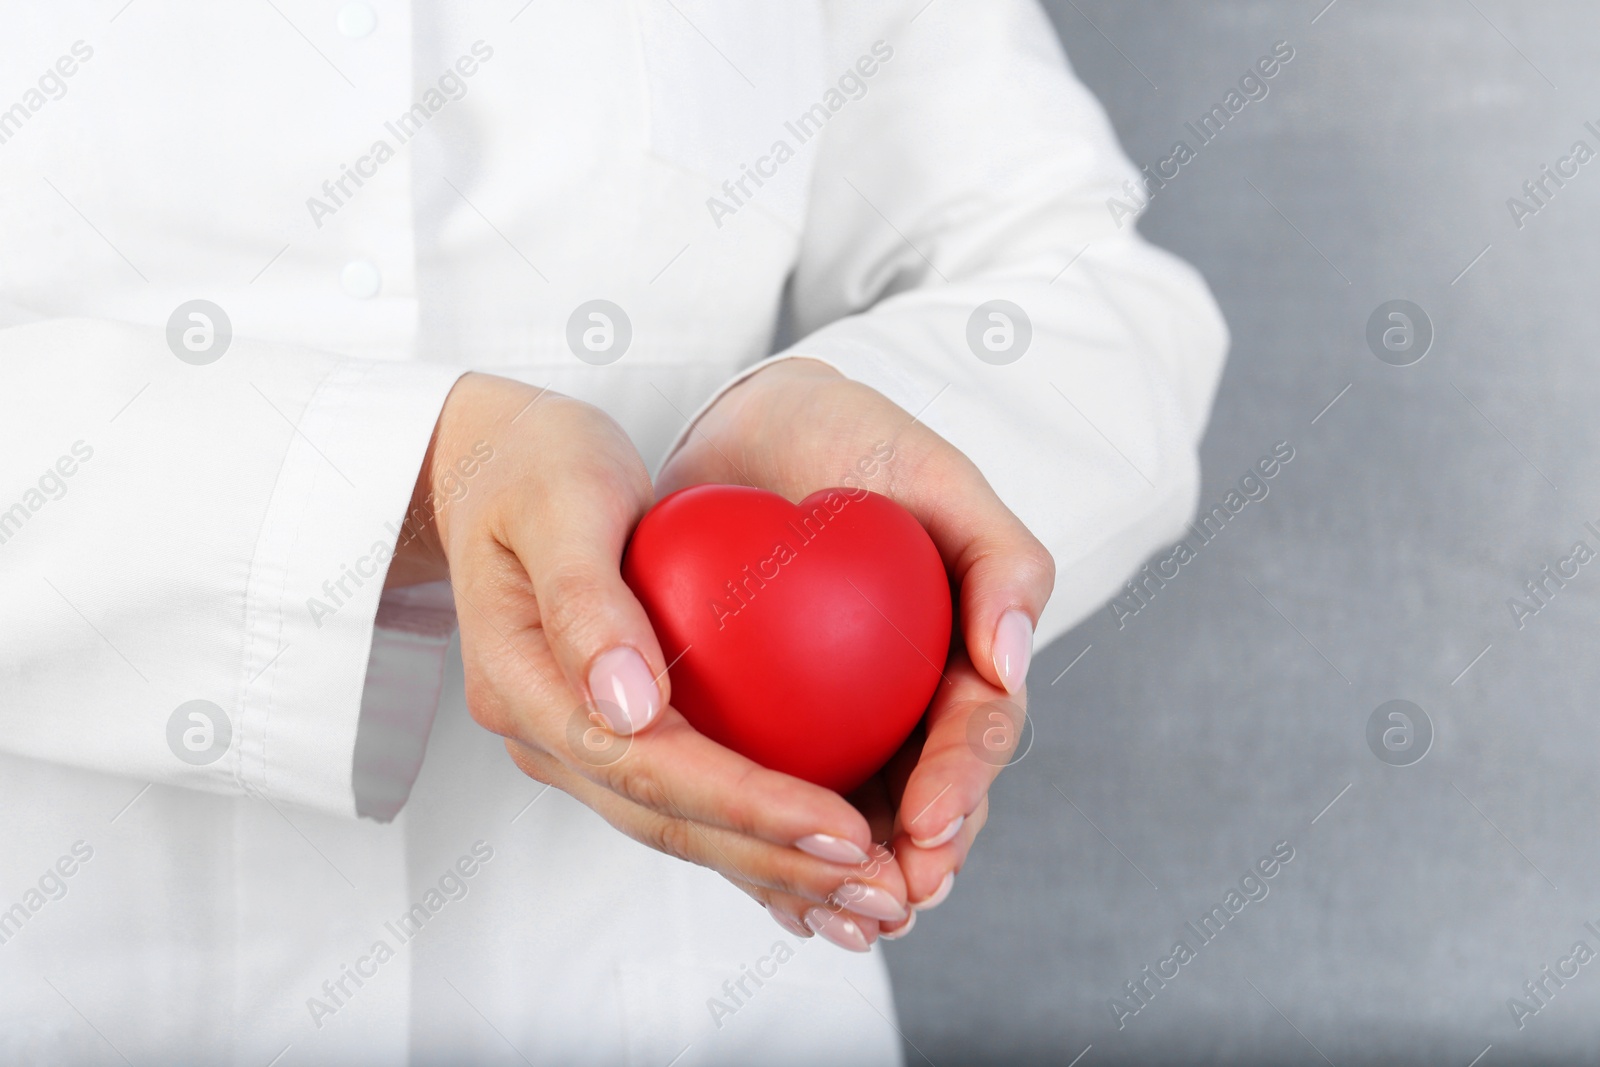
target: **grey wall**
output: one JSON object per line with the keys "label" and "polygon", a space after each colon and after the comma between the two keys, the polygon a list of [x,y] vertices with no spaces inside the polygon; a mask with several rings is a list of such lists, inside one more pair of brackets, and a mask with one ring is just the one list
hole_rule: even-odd
{"label": "grey wall", "polygon": [[[1600,959],[1580,969],[1519,1031],[1506,1001],[1583,940],[1600,952],[1600,835],[1595,637],[1600,631],[1600,559],[1588,565],[1518,630],[1506,601],[1580,540],[1600,551],[1600,473],[1594,460],[1600,159],[1588,165],[1518,230],[1505,201],[1581,138],[1600,150],[1595,54],[1600,8],[1582,0],[1339,0],[1317,18],[1325,2],[1058,0],[1050,10],[1079,73],[1104,100],[1134,160],[1152,163],[1277,40],[1291,42],[1296,58],[1155,199],[1143,232],[1194,262],[1209,279],[1234,331],[1234,347],[1203,453],[1208,506],[1280,440],[1296,449],[1264,500],[1250,504],[1123,628],[1104,610],[1040,656],[1032,676],[1036,744],[996,787],[993,818],[950,901],[889,950],[911,1063],[1011,1062],[1102,1063],[1472,1063],[1595,1062],[1600,1056]],[[1155,965],[1196,920],[1280,840],[1295,858],[1120,1031],[1106,1002],[1146,964]],[[1396,297],[1420,304],[1437,332],[1426,358],[1401,368],[1376,359],[1363,336],[1372,310]],[[1365,739],[1369,716],[1391,698],[1420,705],[1436,732],[1428,755],[1408,767],[1382,763]]]}

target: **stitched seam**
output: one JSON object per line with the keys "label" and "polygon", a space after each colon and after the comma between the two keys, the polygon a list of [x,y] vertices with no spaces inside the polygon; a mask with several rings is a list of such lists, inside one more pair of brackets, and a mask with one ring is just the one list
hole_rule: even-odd
{"label": "stitched seam", "polygon": [[[261,552],[253,553],[247,580],[246,628],[248,641],[244,658],[248,666],[258,641],[257,636],[260,615],[270,612],[276,613],[276,626],[271,647],[277,647],[282,638],[285,617],[283,598],[289,575],[289,563],[299,543],[310,493],[301,498],[299,512],[293,519],[293,536],[289,548],[280,561],[279,585],[275,593],[264,592],[253,598],[250,592]],[[329,383],[350,361],[340,361],[328,370],[316,384],[302,410],[301,418],[291,435],[274,487],[262,533],[266,534],[275,523],[278,499],[297,448],[306,448],[298,439],[298,431],[306,413],[313,409]],[[269,665],[265,679],[255,679],[267,687],[267,705],[260,731],[262,749],[259,778],[263,795],[268,794],[266,742],[276,700],[276,682],[282,654]],[[250,698],[252,682],[246,678],[240,717],[238,753],[235,759],[235,777],[240,787],[248,794],[251,788],[244,760],[245,742],[251,735],[246,727],[251,718]],[[313,475],[312,486],[320,474],[319,470]]]}

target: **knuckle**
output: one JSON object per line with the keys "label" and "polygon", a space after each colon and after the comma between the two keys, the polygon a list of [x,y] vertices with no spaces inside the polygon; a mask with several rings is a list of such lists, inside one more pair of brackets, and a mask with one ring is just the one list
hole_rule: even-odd
{"label": "knuckle", "polygon": [[758,827],[758,813],[762,807],[751,802],[752,778],[758,773],[754,765],[743,769],[719,799],[723,820],[729,828],[742,833],[754,833]]}
{"label": "knuckle", "polygon": [[628,765],[620,765],[610,778],[608,784],[614,792],[637,805],[653,811],[667,813],[672,809],[669,797],[655,774],[648,768],[635,761]]}
{"label": "knuckle", "polygon": [[617,473],[618,487],[626,498],[628,503],[636,508],[646,507],[653,496],[654,489],[648,470],[643,461],[635,452],[626,456]]}
{"label": "knuckle", "polygon": [[600,578],[587,569],[576,566],[563,566],[545,575],[538,597],[541,622],[546,630],[564,634],[576,633],[594,620],[596,604],[604,598],[605,587]]}
{"label": "knuckle", "polygon": [[988,819],[990,808],[988,797],[986,794],[971,815],[967,818],[967,828],[974,836],[983,829]]}
{"label": "knuckle", "polygon": [[530,779],[549,785],[555,785],[558,775],[552,761],[542,753],[511,740],[507,740],[505,746],[515,766]]}
{"label": "knuckle", "polygon": [[468,670],[464,679],[464,697],[469,713],[475,722],[490,732],[503,736],[510,732],[505,704],[493,682],[480,671]]}
{"label": "knuckle", "polygon": [[650,819],[639,828],[638,839],[647,846],[662,853],[684,861],[692,860],[693,831],[688,823],[679,819],[661,816]]}
{"label": "knuckle", "polygon": [[1053,589],[1056,575],[1056,565],[1052,554],[1035,536],[1024,530],[1023,541],[1017,548],[1015,554],[1021,579],[1029,585],[1040,588],[1047,594]]}

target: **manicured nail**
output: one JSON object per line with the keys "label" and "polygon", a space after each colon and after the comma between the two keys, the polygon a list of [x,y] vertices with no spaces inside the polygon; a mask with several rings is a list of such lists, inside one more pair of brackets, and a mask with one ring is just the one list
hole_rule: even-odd
{"label": "manicured nail", "polygon": [[932,895],[920,902],[912,902],[912,908],[916,911],[932,909],[942,903],[949,895],[953,887],[954,872],[948,872]]}
{"label": "manicured nail", "polygon": [[912,835],[912,841],[915,846],[925,849],[930,849],[938,847],[953,839],[963,826],[965,815],[958,815],[938,833],[924,840]]}
{"label": "manicured nail", "polygon": [[865,864],[868,860],[867,855],[857,846],[847,840],[829,835],[819,833],[806,836],[795,842],[795,847],[808,854],[826,861],[842,864]]}
{"label": "manicured nail", "polygon": [[860,927],[844,915],[831,912],[827,908],[813,907],[805,914],[805,923],[808,928],[836,945],[851,951],[864,953],[870,951],[870,944]]}
{"label": "manicured nail", "polygon": [[621,735],[633,734],[647,725],[661,711],[661,697],[655,679],[641,655],[631,647],[619,646],[599,655],[592,665],[588,679],[591,698],[597,710],[612,732]]}
{"label": "manicured nail", "polygon": [[993,645],[993,660],[995,669],[1008,693],[1015,693],[1023,688],[1031,657],[1033,634],[1032,622],[1024,612],[1014,609],[1004,612],[997,625]]}
{"label": "manicured nail", "polygon": [[810,939],[814,934],[796,919],[785,912],[778,909],[769,903],[766,907],[773,920],[786,930],[803,939]]}
{"label": "manicured nail", "polygon": [[880,937],[889,940],[897,940],[907,935],[913,928],[916,922],[917,913],[913,910],[904,924],[893,930],[880,930]]}
{"label": "manicured nail", "polygon": [[840,907],[881,921],[898,922],[906,918],[907,912],[894,896],[881,888],[868,885],[852,879],[842,886],[831,895],[831,901]]}

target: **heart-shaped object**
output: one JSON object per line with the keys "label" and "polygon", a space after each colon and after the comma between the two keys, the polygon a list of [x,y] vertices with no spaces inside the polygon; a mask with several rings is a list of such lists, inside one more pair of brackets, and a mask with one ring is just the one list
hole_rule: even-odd
{"label": "heart-shaped object", "polygon": [[860,489],[825,489],[796,504],[763,489],[702,484],[668,495],[641,520],[625,554],[621,573],[647,612],[669,663],[673,705],[703,734],[765,766],[847,794],[865,781],[898,750],[923,715],[941,678],[950,643],[952,608],[948,579],[936,547],[915,517],[884,496]]}

